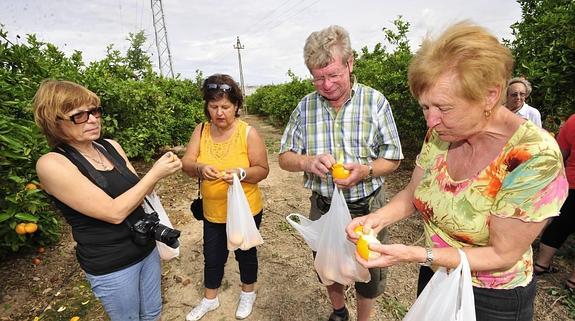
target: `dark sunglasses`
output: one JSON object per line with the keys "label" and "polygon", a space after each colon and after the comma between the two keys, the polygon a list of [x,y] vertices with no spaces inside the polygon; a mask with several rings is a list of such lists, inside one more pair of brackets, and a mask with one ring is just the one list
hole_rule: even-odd
{"label": "dark sunglasses", "polygon": [[103,108],[100,106],[85,111],[81,111],[77,113],[70,116],[69,115],[69,119],[65,119],[61,118],[60,119],[72,121],[75,124],[81,124],[86,122],[89,120],[89,116],[92,115],[97,118],[100,118],[103,112]]}
{"label": "dark sunglasses", "polygon": [[210,90],[215,89],[219,89],[225,92],[229,91],[233,88],[229,85],[225,84],[220,84],[210,83],[206,85],[207,89]]}

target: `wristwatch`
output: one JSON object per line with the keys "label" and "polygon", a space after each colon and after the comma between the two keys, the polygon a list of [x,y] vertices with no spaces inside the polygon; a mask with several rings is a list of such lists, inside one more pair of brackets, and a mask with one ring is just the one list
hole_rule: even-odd
{"label": "wristwatch", "polygon": [[373,177],[373,168],[371,160],[367,165],[369,169],[368,175],[363,179],[365,180],[371,180]]}
{"label": "wristwatch", "polygon": [[424,262],[418,263],[422,266],[431,267],[433,263],[434,260],[432,248],[428,247],[425,248],[426,252],[426,259]]}
{"label": "wristwatch", "polygon": [[246,171],[242,168],[238,168],[239,175],[238,176],[239,180],[242,181],[246,176]]}

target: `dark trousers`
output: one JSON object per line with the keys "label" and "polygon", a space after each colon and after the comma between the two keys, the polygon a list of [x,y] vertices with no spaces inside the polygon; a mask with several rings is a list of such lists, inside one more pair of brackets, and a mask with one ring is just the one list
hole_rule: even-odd
{"label": "dark trousers", "polygon": [[[536,294],[536,279],[534,278],[526,287],[517,287],[513,289],[493,289],[473,287],[476,316],[476,321],[532,321],[534,312],[533,307]],[[428,267],[421,267],[418,280],[418,284],[417,295],[419,296],[421,292],[432,277],[434,272]]]}
{"label": "dark trousers", "polygon": [[560,210],[560,215],[553,218],[550,224],[545,229],[539,242],[556,249],[559,249],[570,235],[575,232],[575,189],[569,189],[568,197]]}
{"label": "dark trousers", "polygon": [[[224,273],[224,268],[228,258],[229,253],[227,246],[226,223],[214,223],[204,220],[203,231],[203,238],[204,242],[203,246],[204,262],[204,286],[209,289],[218,289],[221,285]],[[251,284],[257,281],[258,266],[257,247],[253,247],[246,251],[240,249],[234,250],[235,258],[239,265],[240,279],[243,284]],[[254,220],[258,230],[261,223],[263,211],[254,216]]]}

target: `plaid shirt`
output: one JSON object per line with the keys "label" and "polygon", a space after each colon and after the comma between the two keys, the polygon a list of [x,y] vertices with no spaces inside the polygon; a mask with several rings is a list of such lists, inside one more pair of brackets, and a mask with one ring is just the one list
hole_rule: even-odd
{"label": "plaid shirt", "polygon": [[[337,162],[367,164],[375,159],[382,158],[393,160],[399,160],[403,158],[399,137],[390,106],[386,98],[379,92],[372,88],[354,82],[351,92],[351,96],[337,113],[323,97],[316,92],[309,94],[302,99],[292,113],[283,134],[281,141],[280,153],[288,151],[311,156],[323,154],[332,154]],[[370,195],[385,182],[381,175],[368,181],[361,181],[354,187],[342,190],[347,201],[354,201]],[[326,197],[333,195],[334,183],[330,174],[323,180],[318,176],[305,172],[304,177],[304,186]]]}

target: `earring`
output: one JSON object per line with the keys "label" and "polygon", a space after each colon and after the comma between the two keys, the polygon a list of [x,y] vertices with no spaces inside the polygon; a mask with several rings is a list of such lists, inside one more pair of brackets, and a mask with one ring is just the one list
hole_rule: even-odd
{"label": "earring", "polygon": [[485,118],[488,119],[490,118],[492,111],[490,110],[485,110],[484,113]]}

